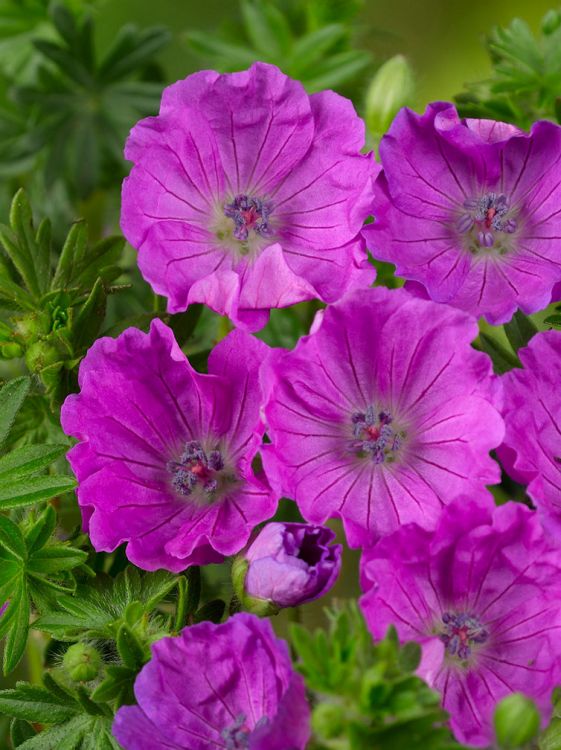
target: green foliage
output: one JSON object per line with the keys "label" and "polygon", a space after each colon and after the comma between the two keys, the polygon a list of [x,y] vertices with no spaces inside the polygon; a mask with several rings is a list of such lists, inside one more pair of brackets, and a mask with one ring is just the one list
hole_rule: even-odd
{"label": "green foliage", "polygon": [[20,78],[12,93],[15,102],[24,114],[29,143],[36,155],[41,157],[42,171],[47,189],[61,179],[71,194],[79,198],[87,198],[95,189],[120,182],[124,174],[123,144],[129,129],[139,117],[157,112],[162,84],[150,79],[160,77],[154,65],[154,56],[169,42],[169,32],[162,28],[138,29],[131,25],[124,26],[115,37],[112,45],[99,60],[96,55],[92,14],[77,14],[65,5],[55,4],[49,15],[50,31],[47,38],[33,38],[33,51],[39,59],[33,79],[23,85]]}
{"label": "green foliage", "polygon": [[[84,750],[119,750],[120,746],[112,736],[111,729],[112,715],[107,706],[97,703],[91,699],[83,687],[71,689],[60,680],[48,675],[44,686],[36,686],[20,681],[14,689],[2,691],[0,695],[0,711],[14,717],[19,724],[12,728],[12,738],[16,739],[14,746],[21,750],[73,750],[77,748]],[[36,735],[30,723],[47,725],[48,729]]]}
{"label": "green foliage", "polygon": [[514,19],[507,28],[496,27],[486,42],[493,66],[492,76],[487,80],[470,84],[465,92],[455,97],[463,114],[467,116],[497,119],[515,123],[527,130],[535,120],[544,118],[561,121],[561,11],[551,10],[543,18],[539,36],[534,36],[530,28],[523,20]]}
{"label": "green foliage", "polygon": [[394,750],[408,750],[413,747],[422,747],[428,750],[452,750],[458,748],[445,724],[447,717],[440,707],[440,697],[413,673],[420,663],[420,646],[412,642],[400,645],[395,630],[390,629],[385,639],[375,644],[356,605],[353,601],[328,612],[329,629],[312,632],[299,625],[291,625],[291,639],[299,660],[297,664],[315,698],[313,722],[319,748],[369,750],[374,747],[390,747]]}
{"label": "green foliage", "polygon": [[106,313],[107,296],[115,289],[110,285],[122,272],[117,265],[124,243],[122,237],[108,237],[91,246],[88,242],[87,228],[83,222],[74,223],[59,254],[54,250],[49,219],[45,219],[35,228],[29,201],[21,189],[13,199],[10,217],[10,226],[0,225],[0,243],[6,255],[0,255],[0,306],[9,315],[8,322],[0,323],[0,358],[8,359],[24,356],[28,369],[39,376],[52,404],[60,403],[73,386],[76,368],[81,357],[100,333]]}
{"label": "green foliage", "polygon": [[9,604],[0,621],[0,637],[5,637],[3,669],[5,674],[11,672],[17,665],[23,654],[26,645],[32,603],[39,612],[55,605],[58,597],[74,590],[76,585],[74,571],[84,564],[88,554],[64,542],[55,541],[52,536],[56,523],[56,511],[49,505],[39,517],[31,516],[18,525],[6,516],[0,516],[0,558],[1,562],[0,585],[0,600]]}
{"label": "green foliage", "polygon": [[194,31],[187,32],[187,39],[191,48],[213,67],[224,72],[243,69],[259,60],[277,65],[287,74],[303,83],[309,92],[328,88],[341,89],[352,83],[372,63],[369,53],[353,48],[354,26],[355,18],[363,3],[358,0],[312,0],[283,2],[279,0],[239,0],[241,25],[237,28],[224,30],[220,35]]}

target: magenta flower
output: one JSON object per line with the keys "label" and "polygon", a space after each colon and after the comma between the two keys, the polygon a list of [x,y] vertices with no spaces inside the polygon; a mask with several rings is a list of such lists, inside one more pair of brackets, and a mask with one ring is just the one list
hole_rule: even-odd
{"label": "magenta flower", "polygon": [[250,465],[261,443],[263,428],[259,414],[261,395],[257,380],[258,368],[268,349],[266,345],[244,332],[233,332],[210,353],[208,376],[195,372],[178,346],[170,329],[159,321],[153,321],[149,335],[131,327],[116,339],[102,338],[94,344],[80,366],[80,394],[69,396],[61,409],[63,430],[80,441],[67,455],[79,482],[78,497],[86,526],[96,551],[110,551],[128,541],[127,555],[134,564],[149,570],[164,568],[176,572],[194,564],[222,561],[224,555],[234,555],[245,545],[255,525],[273,515],[277,503],[264,477],[256,477]]}
{"label": "magenta flower", "polygon": [[487,120],[461,120],[453,106],[446,103],[430,104],[422,117],[406,109],[399,113],[379,148],[385,175],[377,183],[374,211],[377,221],[364,230],[368,244],[375,257],[395,264],[399,275],[424,285],[433,300],[450,304],[476,315],[484,315],[494,325],[508,321],[518,307],[528,314],[545,308],[552,299],[552,288],[561,278],[561,255],[558,250],[561,234],[561,127],[548,121],[537,122],[528,134],[511,125]]}
{"label": "magenta flower", "polygon": [[502,376],[504,387],[504,415],[506,431],[504,442],[498,451],[499,457],[508,473],[515,479],[528,485],[527,491],[536,505],[546,527],[557,537],[561,531],[561,394],[559,390],[561,379],[561,331],[548,331],[536,334],[527,347],[518,351],[525,369],[515,369]]}
{"label": "magenta flower", "polygon": [[165,89],[159,116],[140,121],[131,132],[124,155],[136,164],[123,187],[121,227],[129,242],[139,251],[139,269],[155,291],[167,297],[169,312],[185,310],[191,303],[200,302],[254,330],[266,324],[270,308],[283,307],[316,297],[330,303],[355,286],[368,286],[375,277],[359,233],[372,203],[372,183],[380,168],[371,155],[361,155],[365,129],[349,101],[330,91],[308,96],[300,83],[290,79],[274,66],[256,62],[248,71],[224,75],[204,70]]}
{"label": "magenta flower", "polygon": [[491,498],[485,503],[461,498],[444,509],[435,532],[428,532],[413,524],[405,526],[363,554],[362,569],[363,596],[361,602],[369,627],[375,638],[382,638],[390,624],[394,624],[402,640],[415,640],[422,645],[423,655],[419,673],[433,687],[441,692],[444,707],[450,714],[453,731],[461,742],[477,746],[488,746],[493,739],[492,716],[496,702],[512,692],[522,692],[536,701],[546,723],[551,711],[550,693],[561,679],[561,554],[548,545],[536,515],[523,505],[511,502],[495,509]]}
{"label": "magenta flower", "polygon": [[309,738],[309,711],[302,678],[293,671],[286,642],[276,639],[270,622],[248,614],[237,614],[221,625],[205,623],[185,628],[178,638],[163,638],[152,647],[152,659],[142,670],[136,680],[135,691],[138,706],[124,706],[117,713],[113,727],[114,735],[125,750],[207,750],[214,747],[226,750],[304,750]]}
{"label": "magenta flower", "polygon": [[283,523],[273,522],[262,528],[235,562],[233,571],[234,587],[244,607],[257,613],[266,613],[285,607],[294,607],[320,598],[332,587],[340,571],[342,546],[332,543],[335,538],[334,532],[330,528],[297,523]]}
{"label": "magenta flower", "polygon": [[461,493],[483,494],[484,485],[500,481],[499,466],[487,454],[502,441],[504,430],[502,420],[491,402],[493,385],[489,358],[469,346],[479,331],[474,319],[459,311],[410,296],[405,290],[376,289],[357,291],[327,309],[317,330],[299,343],[293,352],[273,351],[262,375],[266,396],[265,412],[272,444],[264,446],[262,453],[267,475],[280,491],[296,500],[304,517],[312,523],[323,523],[328,517],[341,516],[351,546],[369,545],[381,534],[388,534],[402,524],[415,521],[428,528],[436,523],[442,507]]}

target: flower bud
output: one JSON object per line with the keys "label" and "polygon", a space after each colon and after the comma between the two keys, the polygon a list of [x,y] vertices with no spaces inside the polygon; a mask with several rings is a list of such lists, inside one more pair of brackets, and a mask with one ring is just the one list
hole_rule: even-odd
{"label": "flower bud", "polygon": [[0,358],[8,360],[9,359],[14,359],[23,356],[23,349],[18,343],[14,342],[0,342]]}
{"label": "flower bud", "polygon": [[99,673],[102,665],[102,660],[100,655],[96,649],[90,645],[82,643],[76,643],[69,648],[64,655],[63,660],[63,666],[73,681],[80,682],[85,682],[95,679]]}
{"label": "flower bud", "polygon": [[497,706],[494,716],[495,731],[499,746],[508,750],[522,747],[531,741],[537,734],[540,728],[540,714],[534,702],[520,693],[514,693],[503,699]]}
{"label": "flower bud", "polygon": [[558,10],[550,9],[543,18],[541,24],[542,30],[545,35],[550,35],[554,33],[561,25],[561,14]]}
{"label": "flower bud", "polygon": [[60,361],[62,359],[62,355],[57,346],[45,340],[41,340],[31,345],[28,349],[25,356],[26,365],[31,372],[35,373],[39,372],[48,366]]}
{"label": "flower bud", "polygon": [[381,66],[370,83],[366,97],[366,111],[365,118],[368,129],[375,138],[379,138],[388,128],[399,109],[410,104],[414,93],[414,81],[412,72],[408,62],[402,55],[396,55]]}
{"label": "flower bud", "polygon": [[0,618],[4,615],[7,610],[9,605],[9,601],[7,601],[1,606],[0,607]]}
{"label": "flower bud", "polygon": [[234,563],[233,572],[234,589],[244,609],[262,615],[274,613],[282,608],[300,605],[320,597],[331,588],[340,570],[342,546],[330,544],[335,536],[334,532],[325,527],[305,524],[272,522],[268,524],[256,534]]}

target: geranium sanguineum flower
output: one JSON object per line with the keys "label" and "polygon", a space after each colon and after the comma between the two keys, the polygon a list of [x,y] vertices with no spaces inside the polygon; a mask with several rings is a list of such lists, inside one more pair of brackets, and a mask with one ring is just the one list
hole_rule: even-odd
{"label": "geranium sanguineum flower", "polygon": [[504,406],[503,413],[506,429],[504,442],[498,451],[498,455],[509,474],[515,479],[528,485],[528,493],[536,505],[546,527],[559,538],[561,529],[561,331],[547,331],[536,334],[526,347],[518,351],[524,369],[514,369],[502,376],[504,388]]}
{"label": "geranium sanguineum flower", "polygon": [[371,631],[376,638],[382,638],[390,624],[394,624],[402,641],[415,640],[421,644],[423,653],[419,674],[441,693],[444,708],[450,713],[452,728],[460,741],[477,746],[488,746],[493,739],[492,716],[496,703],[511,692],[521,692],[537,701],[545,723],[551,712],[551,692],[561,679],[561,553],[548,544],[535,513],[521,504],[510,502],[496,509],[491,499],[485,504],[464,498],[456,501],[443,510],[438,526],[432,533],[414,524],[405,526],[362,555],[362,582],[365,592],[361,604]]}
{"label": "geranium sanguineum flower", "polygon": [[265,479],[255,476],[250,464],[259,447],[263,432],[259,412],[261,399],[257,372],[268,347],[249,334],[234,331],[210,353],[207,375],[195,372],[178,346],[170,328],[155,320],[148,335],[131,327],[116,339],[101,338],[92,346],[79,368],[80,394],[68,396],[62,410],[63,430],[80,441],[67,455],[79,482],[78,497],[93,546],[99,551],[110,551],[127,540],[127,555],[132,562],[145,569],[165,568],[177,572],[190,565],[221,561],[223,555],[235,554],[245,545],[255,525],[273,515],[277,503]]}
{"label": "geranium sanguineum flower", "polygon": [[484,485],[499,481],[499,465],[489,457],[489,451],[500,444],[504,433],[502,419],[490,401],[494,389],[489,358],[469,345],[479,332],[475,319],[458,310],[413,297],[405,291],[380,288],[356,291],[326,310],[316,331],[300,341],[294,351],[274,350],[264,368],[265,412],[272,444],[264,446],[262,454],[268,477],[283,493],[296,500],[305,519],[318,524],[335,515],[343,518],[350,545],[371,544],[379,534],[385,534],[412,520],[426,527],[435,524],[442,507],[460,493],[485,493]]}
{"label": "geranium sanguineum flower", "polygon": [[404,108],[399,114],[379,146],[384,172],[376,187],[374,212],[378,221],[364,229],[368,244],[375,257],[395,264],[399,275],[424,285],[433,300],[453,305],[477,315],[484,315],[493,325],[507,322],[518,307],[528,314],[546,308],[552,297],[552,289],[561,278],[561,127],[548,121],[537,122],[528,134],[509,124],[486,120],[460,119],[454,107],[446,103],[430,104],[422,116]]}
{"label": "geranium sanguineum flower", "polygon": [[247,614],[237,614],[221,625],[203,623],[185,628],[178,638],[163,638],[152,647],[152,659],[141,671],[134,684],[138,706],[124,706],[117,713],[113,727],[114,735],[125,750],[207,750],[212,747],[227,750],[304,750],[310,735],[308,706],[302,678],[293,671],[286,642],[276,639],[270,621]]}
{"label": "geranium sanguineum flower", "polygon": [[299,606],[323,596],[333,585],[340,571],[342,546],[334,543],[335,533],[327,527],[307,524],[272,522],[259,531],[234,563],[233,572],[234,589],[244,608],[262,614],[271,613],[285,607]]}
{"label": "geranium sanguineum flower", "polygon": [[136,164],[123,186],[121,227],[129,242],[139,251],[139,269],[155,291],[167,297],[169,312],[185,310],[192,302],[201,302],[254,330],[266,324],[270,308],[282,307],[315,297],[331,303],[353,286],[368,286],[375,276],[359,232],[372,202],[372,182],[379,169],[372,155],[359,154],[364,144],[364,126],[349,101],[330,91],[308,95],[301,84],[270,65],[256,62],[248,71],[224,75],[203,70],[165,89],[159,115],[141,121],[132,130],[124,155]]}

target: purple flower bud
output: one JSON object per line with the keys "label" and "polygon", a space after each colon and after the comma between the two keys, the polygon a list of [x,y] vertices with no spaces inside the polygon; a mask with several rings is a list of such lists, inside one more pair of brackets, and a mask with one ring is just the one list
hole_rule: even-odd
{"label": "purple flower bud", "polygon": [[7,601],[1,606],[0,607],[0,618],[4,615],[9,605],[9,601]]}
{"label": "purple flower bud", "polygon": [[300,605],[318,598],[330,589],[340,572],[342,545],[331,544],[336,535],[327,527],[306,524],[273,522],[265,526],[250,543],[238,559],[233,572],[235,591],[245,609],[262,612]]}

